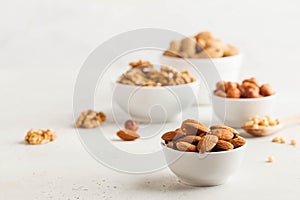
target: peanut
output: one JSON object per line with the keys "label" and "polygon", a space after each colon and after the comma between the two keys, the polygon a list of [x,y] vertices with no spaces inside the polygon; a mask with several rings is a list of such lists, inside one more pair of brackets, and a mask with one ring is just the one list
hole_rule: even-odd
{"label": "peanut", "polygon": [[[252,128],[266,127],[275,126],[279,124],[280,123],[278,119],[273,119],[269,116],[261,117],[263,116],[257,116],[249,118],[249,121],[245,122],[243,126],[243,127]],[[277,137],[272,140],[278,140],[281,139]]]}
{"label": "peanut", "polygon": [[292,139],[290,142],[290,143],[292,146],[296,146],[297,143],[296,140]]}
{"label": "peanut", "polygon": [[269,156],[267,159],[268,164],[269,163],[272,163],[274,160],[273,156]]}

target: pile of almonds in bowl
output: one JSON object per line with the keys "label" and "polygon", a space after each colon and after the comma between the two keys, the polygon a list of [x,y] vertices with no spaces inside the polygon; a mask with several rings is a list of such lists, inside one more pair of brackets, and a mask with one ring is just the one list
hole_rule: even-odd
{"label": "pile of almonds in bowl", "polygon": [[271,84],[264,84],[260,85],[256,78],[253,77],[248,79],[243,80],[241,84],[240,84],[236,82],[231,82],[221,81],[216,84],[216,89],[214,93],[217,96],[229,98],[259,98],[273,95],[275,93],[270,85]]}
{"label": "pile of almonds in bowl", "polygon": [[229,44],[227,44],[220,40],[214,37],[212,33],[210,32],[201,32],[196,35],[191,37],[188,37],[181,40],[177,41],[174,40],[170,42],[170,45],[168,50],[164,52],[165,57],[166,56],[174,57],[189,58],[218,58],[237,55],[240,51],[235,47]]}
{"label": "pile of almonds in bowl", "polygon": [[173,149],[181,151],[194,152],[204,153],[207,152],[213,152],[233,150],[246,144],[246,140],[242,137],[239,134],[236,130],[230,127],[223,125],[214,125],[208,128],[203,124],[195,120],[187,119],[182,122],[181,127],[175,130],[164,133],[161,138],[165,141],[166,146]]}

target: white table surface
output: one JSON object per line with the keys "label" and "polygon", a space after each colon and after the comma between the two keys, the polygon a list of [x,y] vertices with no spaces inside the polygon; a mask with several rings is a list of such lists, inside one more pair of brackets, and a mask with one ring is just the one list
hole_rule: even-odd
{"label": "white table surface", "polygon": [[[296,147],[271,143],[272,137],[256,138],[248,138],[249,145],[243,166],[228,184],[215,187],[201,188],[191,187],[178,183],[177,178],[167,169],[155,173],[139,175],[122,174],[105,167],[93,159],[82,146],[73,125],[74,121],[72,103],[74,85],[81,65],[92,50],[100,43],[121,32],[142,27],[159,27],[173,30],[190,35],[202,30],[210,30],[226,41],[230,41],[239,46],[245,56],[245,64],[241,77],[254,76],[263,81],[271,83],[279,94],[275,115],[281,118],[299,114],[300,85],[298,59],[300,50],[299,41],[299,1],[284,2],[258,1],[245,2],[236,0],[226,1],[218,0],[201,3],[194,1],[182,5],[181,1],[165,1],[161,4],[157,1],[144,2],[135,0],[127,1],[91,1],[75,0],[43,1],[37,0],[23,1],[0,1],[0,18],[1,22],[0,41],[0,137],[0,199],[20,199],[24,200],[43,199],[176,199],[299,199],[300,193],[300,144]],[[53,128],[59,137],[50,144],[34,146],[26,145],[23,141],[26,131],[31,128]],[[296,125],[279,132],[276,136],[283,136],[286,140],[295,139],[300,143],[300,126]],[[142,141],[136,141],[134,149],[130,143],[122,143],[122,148],[132,151],[142,151]],[[112,124],[106,122],[106,136],[111,139],[115,138],[115,130]],[[201,107],[203,120],[211,114],[209,107]],[[271,154],[275,160],[272,164],[265,162]],[[154,139],[149,146],[156,148],[157,143]],[[159,13],[156,17],[148,10],[155,10]],[[109,111],[109,107],[98,106]],[[114,144],[118,145],[117,141],[111,140]]]}
{"label": "white table surface", "polygon": [[[254,199],[263,197],[277,199],[295,199],[299,194],[300,178],[299,169],[300,165],[299,146],[293,147],[287,144],[282,145],[269,142],[273,137],[255,138],[248,138],[249,144],[243,167],[237,173],[229,183],[221,186],[205,188],[198,188],[186,186],[178,183],[177,178],[167,169],[155,173],[140,175],[123,174],[107,168],[95,161],[85,150],[79,140],[77,133],[73,127],[72,94],[77,71],[63,68],[59,70],[43,69],[1,69],[0,73],[2,89],[1,118],[0,158],[1,158],[0,172],[1,199],[135,199],[189,199],[195,196],[210,199],[241,199]],[[44,128],[52,128],[57,132],[58,138],[52,143],[36,146],[25,145],[23,138],[28,128]],[[297,101],[288,102],[283,98],[279,98],[277,112],[283,117],[295,113],[293,109]],[[300,141],[299,126],[293,126],[277,134],[284,137],[287,141],[294,139]],[[143,141],[137,141],[134,149],[131,143],[121,143],[121,147],[130,151],[145,151]],[[116,139],[115,133],[116,129],[109,123],[101,125],[107,128],[106,137]],[[201,107],[205,115],[210,116],[210,107]],[[272,164],[265,162],[269,155],[274,156],[275,160]],[[148,145],[153,145],[156,149],[159,139],[158,135],[157,140],[152,140]],[[120,142],[112,140],[117,146]]]}

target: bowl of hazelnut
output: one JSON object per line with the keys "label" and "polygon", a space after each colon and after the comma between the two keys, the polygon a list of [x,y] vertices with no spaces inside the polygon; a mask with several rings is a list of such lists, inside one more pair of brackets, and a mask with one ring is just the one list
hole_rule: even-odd
{"label": "bowl of hazelnut", "polygon": [[221,81],[216,84],[216,89],[213,95],[213,106],[214,112],[218,118],[222,121],[227,125],[233,127],[238,128],[242,127],[243,123],[248,120],[250,116],[263,115],[261,116],[272,114],[273,109],[275,101],[277,94],[273,90],[270,84],[264,84],[260,85],[258,81],[254,78],[250,78],[242,81],[242,83]]}
{"label": "bowl of hazelnut", "polygon": [[123,110],[131,116],[135,121],[146,122],[160,123],[177,120],[184,111],[195,101],[199,87],[199,83],[196,79],[189,75],[189,71],[179,71],[171,67],[165,66],[161,66],[160,69],[153,65],[149,61],[141,61],[129,63],[131,67],[129,70],[122,74],[115,84],[115,89],[113,98],[120,107]]}
{"label": "bowl of hazelnut", "polygon": [[160,60],[161,64],[163,64],[174,67],[178,70],[187,70],[200,81],[200,90],[197,104],[206,104],[210,103],[210,95],[216,81],[221,80],[227,80],[238,81],[240,71],[242,64],[242,56],[237,48],[218,39],[210,32],[201,32],[194,36],[185,38],[181,40],[174,40],[170,42],[169,49],[165,51]]}

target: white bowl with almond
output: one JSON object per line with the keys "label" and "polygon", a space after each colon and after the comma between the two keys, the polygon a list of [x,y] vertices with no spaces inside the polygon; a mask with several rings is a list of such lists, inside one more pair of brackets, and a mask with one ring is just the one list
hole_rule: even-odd
{"label": "white bowl with almond", "polygon": [[188,74],[187,70],[180,72],[173,68],[165,66],[161,66],[160,70],[154,68],[151,63],[144,61],[140,61],[131,63],[132,68],[122,75],[115,85],[114,95],[114,99],[123,110],[131,115],[131,118],[137,121],[146,122],[162,123],[168,121],[172,121],[177,120],[180,116],[195,100],[198,92],[199,82]]}
{"label": "white bowl with almond", "polygon": [[242,163],[246,148],[247,143],[245,139],[239,135],[237,131],[227,126],[221,125],[215,125],[208,128],[196,121],[188,119],[188,120],[183,121],[181,127],[173,131],[169,131],[162,135],[163,143],[162,143],[164,155],[169,168],[179,179],[183,183],[194,186],[212,186],[224,184],[238,171]]}
{"label": "white bowl with almond", "polygon": [[200,81],[200,94],[197,102],[200,104],[206,104],[210,103],[210,93],[212,89],[208,89],[214,87],[214,83],[219,80],[230,80],[237,81],[239,77],[241,66],[242,68],[242,56],[237,48],[229,44],[227,44],[216,38],[209,32],[202,32],[192,37],[186,38],[179,41],[171,41],[169,49],[161,56],[160,60],[161,64],[171,66],[179,70],[187,70]]}
{"label": "white bowl with almond", "polygon": [[262,84],[261,86],[255,78],[245,79],[242,83],[231,82],[227,82],[223,81],[216,84],[216,89],[213,95],[213,106],[214,112],[219,119],[225,124],[229,126],[237,128],[241,128],[243,125],[250,117],[258,115],[262,116],[271,115],[273,111],[277,95],[273,90],[269,84]]}

